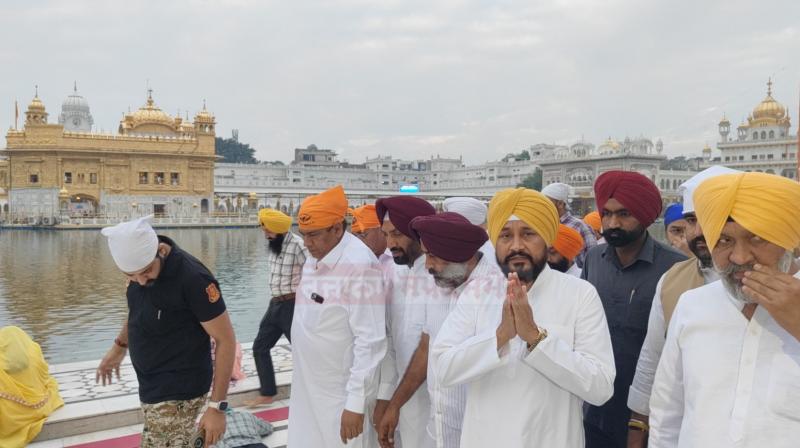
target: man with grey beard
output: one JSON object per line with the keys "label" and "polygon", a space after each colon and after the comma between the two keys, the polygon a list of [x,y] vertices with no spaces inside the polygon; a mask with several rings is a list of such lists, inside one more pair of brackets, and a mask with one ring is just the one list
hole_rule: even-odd
{"label": "man with grey beard", "polygon": [[800,300],[800,274],[791,252],[800,242],[800,184],[779,176],[750,172],[717,176],[700,184],[693,197],[698,222],[702,229],[720,280],[682,294],[673,313],[652,390],[649,446],[653,448],[676,447],[795,447],[800,429],[800,343],[798,336]]}
{"label": "man with grey beard", "polygon": [[719,166],[714,166],[699,173],[682,184],[679,189],[683,197],[683,217],[687,224],[685,231],[687,241],[694,258],[677,263],[664,274],[658,282],[649,316],[647,334],[639,356],[633,381],[630,387],[627,403],[632,412],[628,427],[628,448],[645,447],[647,442],[650,409],[649,404],[651,391],[656,370],[666,338],[666,330],[672,313],[682,293],[720,279],[712,265],[711,255],[707,247],[702,230],[697,224],[693,198],[694,191],[703,181],[722,174],[738,173],[738,171]]}
{"label": "man with grey beard", "polygon": [[431,403],[428,432],[438,448],[456,448],[460,446],[461,432],[466,401],[466,386],[444,387],[435,375],[435,366],[428,355],[430,342],[435,339],[462,292],[470,284],[478,284],[492,278],[503,280],[495,260],[483,254],[479,249],[488,239],[486,231],[470,222],[461,215],[451,212],[446,212],[436,215],[418,217],[411,221],[409,228],[418,241],[425,256],[425,266],[439,288],[438,294],[431,294],[425,305],[425,311],[422,340],[425,344],[417,350],[427,356],[427,382]]}

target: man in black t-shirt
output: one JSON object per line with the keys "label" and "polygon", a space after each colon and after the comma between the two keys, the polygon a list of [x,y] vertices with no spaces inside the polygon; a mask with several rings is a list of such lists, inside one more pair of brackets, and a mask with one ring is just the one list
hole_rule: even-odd
{"label": "man in black t-shirt", "polygon": [[[156,235],[150,224],[150,216],[104,229],[112,256],[118,267],[128,277],[127,298],[129,312],[127,321],[97,370],[97,382],[110,383],[114,372],[119,376],[119,368],[128,348],[139,385],[139,394],[145,418],[142,439],[142,447],[188,447],[196,428],[195,421],[206,400],[215,369],[216,375],[208,407],[198,425],[204,433],[207,446],[220,440],[225,430],[226,395],[235,357],[235,335],[217,281],[201,262],[181,249],[169,238]],[[216,340],[216,357],[212,370],[210,336]]]}

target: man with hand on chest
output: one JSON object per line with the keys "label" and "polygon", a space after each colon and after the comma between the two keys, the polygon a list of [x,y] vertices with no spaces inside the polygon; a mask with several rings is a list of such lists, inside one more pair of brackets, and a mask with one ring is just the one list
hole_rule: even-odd
{"label": "man with hand on chest", "polygon": [[[131,360],[137,376],[145,426],[142,431],[142,447],[188,447],[196,430],[195,421],[205,403],[215,370],[216,374],[210,402],[199,423],[208,447],[220,440],[225,431],[226,396],[235,356],[235,336],[217,281],[201,262],[179,248],[171,238],[157,236],[151,225],[152,215],[103,229],[102,234],[107,237],[110,251],[117,266],[128,278],[127,298],[129,311],[128,319],[98,368],[96,380],[110,385],[114,371],[119,379],[120,366],[129,346]],[[212,370],[210,336],[216,340],[216,356]]]}

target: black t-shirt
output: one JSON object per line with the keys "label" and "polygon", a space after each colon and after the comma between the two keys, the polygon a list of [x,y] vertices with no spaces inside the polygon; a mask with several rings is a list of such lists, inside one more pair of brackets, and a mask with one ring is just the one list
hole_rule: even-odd
{"label": "black t-shirt", "polygon": [[164,260],[159,276],[151,286],[143,286],[131,281],[126,291],[129,310],[128,332],[130,356],[138,379],[140,400],[145,403],[157,403],[168,400],[186,400],[196,398],[208,392],[211,386],[212,366],[210,351],[210,338],[200,324],[218,317],[226,310],[217,281],[205,266],[193,256],[183,251],[169,238],[160,235],[158,240],[171,246],[171,251]]}

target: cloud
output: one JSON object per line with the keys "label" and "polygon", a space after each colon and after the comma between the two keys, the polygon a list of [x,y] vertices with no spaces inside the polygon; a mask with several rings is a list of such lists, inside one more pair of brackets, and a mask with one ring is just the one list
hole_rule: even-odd
{"label": "cloud", "polygon": [[293,148],[314,144],[343,151],[352,159],[381,154],[404,158],[463,155],[465,163],[477,163],[542,142],[575,142],[583,136],[598,145],[608,136],[661,136],[668,154],[698,154],[707,140],[713,147],[717,124],[723,113],[736,125],[765,96],[767,76],[774,78],[773,95],[793,112],[797,109],[800,61],[790,55],[800,54],[799,1],[777,0],[768,7],[752,2],[707,1],[639,2],[632,0],[546,0],[534,2],[396,1],[375,2],[364,0],[290,2],[245,0],[225,1],[198,0],[114,2],[44,0],[6,4],[0,20],[0,55],[5,69],[0,87],[0,126],[13,123],[13,99],[28,104],[36,83],[53,121],[74,80],[90,103],[97,128],[116,129],[122,111],[144,104],[147,81],[155,90],[156,101],[166,112],[198,111],[204,98],[217,117],[222,137],[239,128],[240,139],[256,148],[258,158],[290,160]]}

